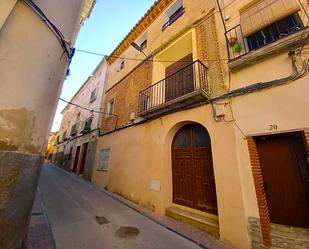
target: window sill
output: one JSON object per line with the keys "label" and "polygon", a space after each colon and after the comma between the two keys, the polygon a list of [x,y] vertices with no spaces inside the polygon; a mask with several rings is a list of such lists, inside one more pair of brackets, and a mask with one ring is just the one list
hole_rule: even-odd
{"label": "window sill", "polygon": [[107,169],[96,169],[96,171],[105,172],[109,172],[109,170]]}
{"label": "window sill", "polygon": [[304,44],[305,43],[309,43],[308,37],[309,33],[309,28],[307,27],[302,30],[296,33],[290,35],[286,37],[269,44],[257,50],[251,51],[228,62],[228,65],[231,71],[232,72],[236,72],[248,66],[254,65],[258,62],[262,62],[264,60],[282,53],[287,52],[296,48]]}

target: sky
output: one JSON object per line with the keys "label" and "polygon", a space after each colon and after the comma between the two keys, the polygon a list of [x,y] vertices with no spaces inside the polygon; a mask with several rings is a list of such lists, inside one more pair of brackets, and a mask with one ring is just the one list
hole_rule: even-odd
{"label": "sky", "polygon": [[[156,1],[152,0],[97,0],[95,7],[89,19],[85,23],[80,32],[75,47],[78,49],[95,52],[108,55],[116,48],[119,43],[151,6]],[[70,67],[70,73],[65,82],[62,90],[61,97],[66,100],[70,100],[74,95],[75,93],[93,71],[102,58],[101,56],[87,54],[76,51]],[[61,124],[61,112],[66,105],[66,103],[59,101],[52,128],[52,131],[58,131]]]}

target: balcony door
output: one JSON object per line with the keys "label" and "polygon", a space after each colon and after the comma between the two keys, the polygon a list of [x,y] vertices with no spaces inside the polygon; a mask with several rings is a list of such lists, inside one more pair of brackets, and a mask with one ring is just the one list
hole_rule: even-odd
{"label": "balcony door", "polygon": [[179,130],[175,136],[172,147],[172,162],[173,184],[173,202],[181,205],[186,206],[213,214],[217,214],[217,203],[215,183],[213,168],[211,146],[209,134],[205,128],[197,124],[192,125],[188,125]]}
{"label": "balcony door", "polygon": [[193,58],[192,53],[191,53],[178,61],[169,66],[165,69],[166,80],[165,91],[165,98],[166,102],[171,100],[182,96],[193,91],[194,89],[194,85],[193,64]]}

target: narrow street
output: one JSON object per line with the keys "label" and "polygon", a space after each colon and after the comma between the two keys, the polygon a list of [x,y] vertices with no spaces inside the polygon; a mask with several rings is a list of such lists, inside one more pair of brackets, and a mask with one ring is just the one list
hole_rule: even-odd
{"label": "narrow street", "polygon": [[[44,165],[39,185],[42,200],[50,222],[56,244],[58,249],[110,249],[114,248],[125,249],[135,248],[148,249],[162,249],[174,248],[181,249],[200,248],[199,246],[152,221],[107,195],[103,192],[96,188],[91,184],[53,166]],[[134,227],[125,231],[117,230],[121,227]],[[98,223],[96,216],[103,217]]]}

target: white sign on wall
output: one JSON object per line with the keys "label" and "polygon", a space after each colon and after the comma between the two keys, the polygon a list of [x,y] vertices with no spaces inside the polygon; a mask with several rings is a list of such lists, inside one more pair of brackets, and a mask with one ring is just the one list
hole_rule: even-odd
{"label": "white sign on wall", "polygon": [[156,180],[151,180],[150,187],[151,190],[155,191],[160,192],[161,186],[160,185],[160,181]]}

